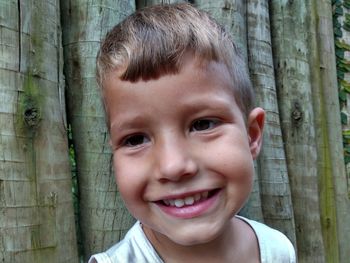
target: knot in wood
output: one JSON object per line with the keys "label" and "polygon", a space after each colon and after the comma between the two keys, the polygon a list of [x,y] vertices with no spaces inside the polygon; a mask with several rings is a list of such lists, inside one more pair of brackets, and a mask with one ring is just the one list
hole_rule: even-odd
{"label": "knot in wood", "polygon": [[27,125],[31,127],[36,126],[39,122],[39,112],[37,108],[29,108],[24,111],[24,119]]}
{"label": "knot in wood", "polygon": [[295,102],[294,105],[292,112],[292,119],[294,123],[298,126],[301,124],[303,118],[303,114],[300,104],[297,102]]}
{"label": "knot in wood", "polygon": [[228,1],[226,0],[224,3],[223,11],[224,10],[231,10],[232,8],[232,4]]}

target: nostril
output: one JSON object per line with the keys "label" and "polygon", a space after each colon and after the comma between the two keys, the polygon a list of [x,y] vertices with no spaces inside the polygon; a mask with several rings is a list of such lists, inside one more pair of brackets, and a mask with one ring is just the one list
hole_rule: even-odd
{"label": "nostril", "polygon": [[158,180],[163,183],[170,181],[176,181],[183,180],[183,178],[189,178],[197,173],[198,169],[197,164],[191,151],[191,149],[186,140],[183,136],[174,132],[164,135],[161,140],[158,141],[157,148],[157,159],[156,161],[158,165]]}

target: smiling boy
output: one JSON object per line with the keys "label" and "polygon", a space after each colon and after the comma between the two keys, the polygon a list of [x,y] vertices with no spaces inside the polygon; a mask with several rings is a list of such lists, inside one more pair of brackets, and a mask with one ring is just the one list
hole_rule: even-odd
{"label": "smiling boy", "polygon": [[116,181],[126,206],[130,212],[138,221],[123,240],[105,252],[93,256],[89,262],[273,262],[295,262],[294,248],[283,234],[264,225],[236,215],[248,199],[252,186],[254,172],[253,161],[260,151],[265,113],[263,109],[253,106],[254,97],[244,61],[225,30],[206,14],[187,4],[175,4],[150,7],[137,12],[127,18],[108,33],[101,47],[97,60],[97,78],[101,88],[110,132]]}

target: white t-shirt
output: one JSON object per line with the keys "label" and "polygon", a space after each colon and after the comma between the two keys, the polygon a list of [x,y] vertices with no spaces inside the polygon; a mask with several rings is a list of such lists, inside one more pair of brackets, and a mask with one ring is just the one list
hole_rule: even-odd
{"label": "white t-shirt", "polygon": [[[151,244],[142,229],[140,222],[136,222],[134,226],[130,229],[123,240],[113,246],[105,252],[94,255],[90,258],[89,263],[164,263]],[[260,252],[260,263],[296,263],[296,258],[295,251],[292,244],[284,234],[261,223],[238,216],[236,216],[249,224],[255,232],[258,240]]]}

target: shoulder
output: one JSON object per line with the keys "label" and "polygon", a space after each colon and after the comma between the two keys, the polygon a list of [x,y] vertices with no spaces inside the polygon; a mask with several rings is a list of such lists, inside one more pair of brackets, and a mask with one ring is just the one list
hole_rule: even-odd
{"label": "shoulder", "polygon": [[141,263],[146,262],[150,262],[161,263],[162,261],[150,243],[145,235],[139,222],[136,222],[134,226],[129,230],[124,239],[119,242],[104,252],[100,253],[94,255],[90,258],[89,263],[118,263],[139,262]]}
{"label": "shoulder", "polygon": [[292,244],[288,238],[284,234],[279,231],[259,222],[241,217],[239,217],[251,226],[255,233],[257,237],[259,245],[261,261],[263,263],[270,263],[274,262],[283,263],[296,263],[296,257],[294,248]]}

